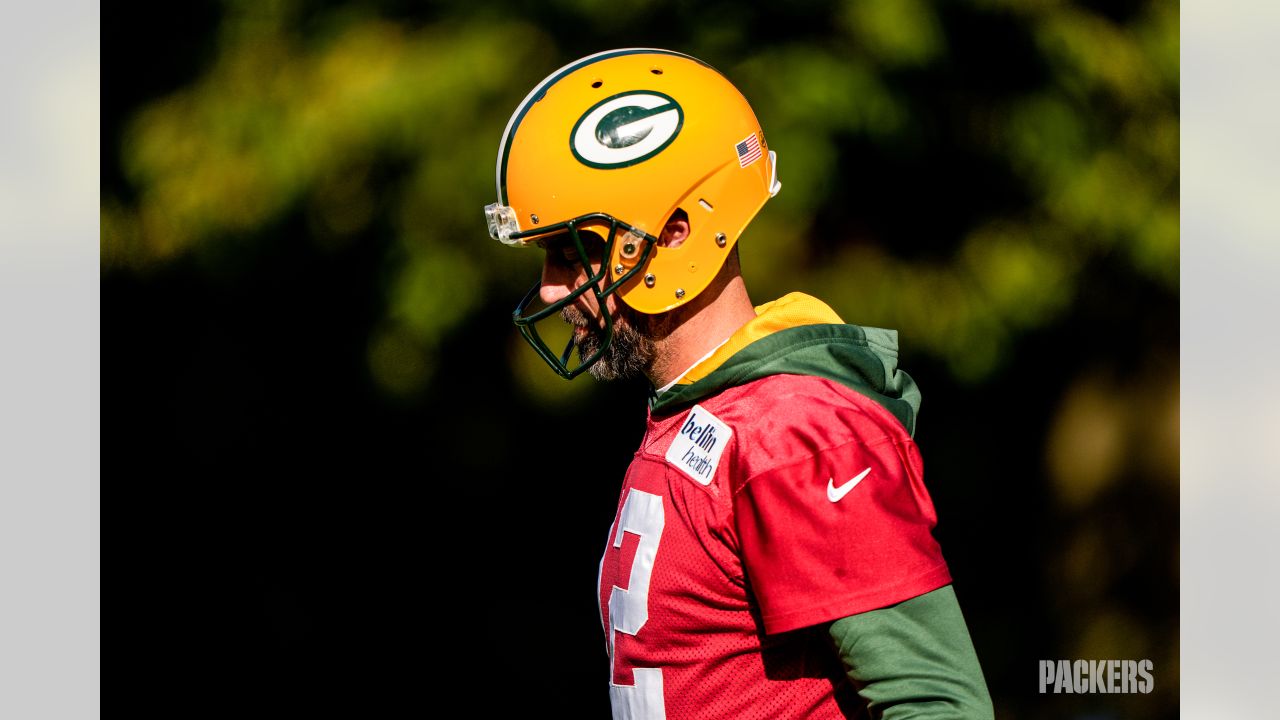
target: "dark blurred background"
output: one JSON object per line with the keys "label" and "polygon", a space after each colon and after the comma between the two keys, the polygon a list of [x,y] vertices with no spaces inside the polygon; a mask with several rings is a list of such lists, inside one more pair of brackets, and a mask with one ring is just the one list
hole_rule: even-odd
{"label": "dark blurred background", "polygon": [[[595,578],[623,472],[644,429],[645,387],[557,379],[517,336],[509,311],[538,274],[539,254],[510,250],[487,238],[480,208],[495,200],[493,162],[505,121],[531,87],[565,62],[604,49],[645,45],[689,52],[723,71],[751,101],[778,156],[783,189],[741,240],[744,271],[757,304],[797,289],[825,298],[848,322],[899,329],[903,363],[925,394],[917,433],[940,522],[937,531],[1001,718],[1164,718],[1178,715],[1179,169],[1179,9],[1176,3],[1014,0],[721,3],[560,0],[545,2],[254,2],[128,3],[103,16],[101,217],[104,461],[128,510],[116,520],[130,563],[128,633],[145,659],[126,682],[144,709],[187,713],[433,715],[446,697],[477,717],[608,716],[608,668],[595,598]],[[1152,659],[1156,689],[1151,695],[1038,695],[1039,659]]]}

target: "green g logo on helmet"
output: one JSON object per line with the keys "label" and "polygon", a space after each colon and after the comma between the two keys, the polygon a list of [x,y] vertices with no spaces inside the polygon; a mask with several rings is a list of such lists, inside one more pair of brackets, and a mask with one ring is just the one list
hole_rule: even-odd
{"label": "green g logo on helmet", "polygon": [[664,93],[644,90],[620,93],[595,104],[575,123],[570,136],[571,151],[578,161],[592,168],[603,169],[625,168],[642,162],[663,151],[678,135],[683,125],[683,110],[675,100]]}

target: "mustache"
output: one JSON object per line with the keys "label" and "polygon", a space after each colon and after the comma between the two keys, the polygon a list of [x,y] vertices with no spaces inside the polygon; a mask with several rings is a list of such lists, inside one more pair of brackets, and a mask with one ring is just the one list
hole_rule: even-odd
{"label": "mustache", "polygon": [[560,315],[563,321],[571,325],[578,327],[590,327],[591,324],[586,316],[577,308],[570,305],[562,308]]}
{"label": "mustache", "polygon": [[[568,305],[561,309],[559,315],[564,322],[572,326],[585,328],[593,332],[601,330],[602,321],[598,318],[592,319],[576,306]],[[647,316],[639,315],[622,305],[611,313],[612,318],[615,328],[621,325],[627,325],[643,331],[652,331],[653,322]]]}

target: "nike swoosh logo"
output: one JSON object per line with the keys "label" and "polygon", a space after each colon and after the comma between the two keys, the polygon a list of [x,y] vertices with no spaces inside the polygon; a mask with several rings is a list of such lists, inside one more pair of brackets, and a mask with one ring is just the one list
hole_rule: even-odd
{"label": "nike swoosh logo", "polygon": [[833,478],[829,479],[827,491],[827,497],[830,502],[834,503],[839,501],[846,495],[865,477],[869,474],[872,468],[868,467],[863,471],[853,478],[837,488],[834,484]]}

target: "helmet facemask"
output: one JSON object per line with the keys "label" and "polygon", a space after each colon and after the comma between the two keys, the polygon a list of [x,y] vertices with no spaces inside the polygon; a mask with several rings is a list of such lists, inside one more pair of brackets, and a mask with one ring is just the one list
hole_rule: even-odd
{"label": "helmet facemask", "polygon": [[[566,232],[576,253],[575,263],[581,266],[587,277],[564,297],[530,313],[529,308],[540,298],[541,280],[535,283],[513,311],[512,318],[524,338],[544,361],[562,378],[572,379],[588,369],[603,357],[609,349],[614,337],[614,319],[605,299],[638,274],[657,243],[658,239],[604,213],[592,213],[534,230],[509,232],[499,238],[494,221],[490,221],[491,235],[505,243],[526,245]],[[571,334],[563,351],[557,355],[542,338],[537,329],[537,323],[559,314],[587,292],[591,292],[604,325],[602,341],[599,347],[572,368],[570,364],[576,342]],[[592,269],[592,259],[581,236],[585,232],[594,232],[594,228],[606,229],[599,268]],[[630,246],[631,251],[623,254],[639,256],[629,269],[619,264],[611,274],[609,264],[615,245],[620,242]],[[500,215],[501,209],[492,205],[486,208],[486,215],[492,218]]]}

